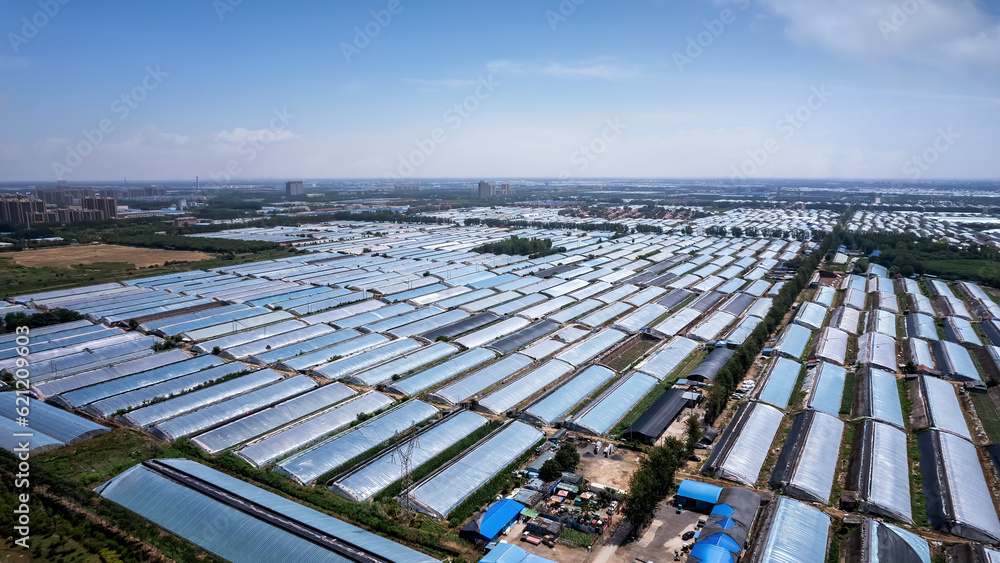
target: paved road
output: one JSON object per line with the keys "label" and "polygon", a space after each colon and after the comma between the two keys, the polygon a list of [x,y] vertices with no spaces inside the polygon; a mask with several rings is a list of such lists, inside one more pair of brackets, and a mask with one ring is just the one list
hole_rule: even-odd
{"label": "paved road", "polygon": [[607,563],[616,550],[623,544],[631,531],[631,524],[623,518],[615,529],[614,533],[602,547],[588,558],[587,563]]}

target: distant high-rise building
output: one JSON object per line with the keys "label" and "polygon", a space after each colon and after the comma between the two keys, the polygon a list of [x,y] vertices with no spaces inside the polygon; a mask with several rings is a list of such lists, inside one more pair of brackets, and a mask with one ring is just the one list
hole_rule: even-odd
{"label": "distant high-rise building", "polygon": [[395,191],[419,191],[420,187],[419,184],[395,184],[394,187]]}
{"label": "distant high-rise building", "polygon": [[103,216],[101,219],[112,219],[117,217],[117,202],[115,198],[109,197],[88,197],[82,199],[82,206],[83,210],[93,210],[100,211]]}
{"label": "distant high-rise building", "polygon": [[287,181],[286,184],[286,196],[296,196],[304,194],[303,183],[302,181]]}
{"label": "distant high-rise building", "polygon": [[498,195],[505,196],[510,196],[514,194],[514,189],[507,183],[502,184]]}
{"label": "distant high-rise building", "polygon": [[31,218],[35,213],[45,213],[45,203],[39,199],[34,199],[19,195],[12,196],[5,195],[0,198],[0,222],[20,224],[25,224],[33,222]]}
{"label": "distant high-rise building", "polygon": [[481,180],[478,184],[478,197],[481,199],[487,199],[496,196],[496,189],[495,185]]}

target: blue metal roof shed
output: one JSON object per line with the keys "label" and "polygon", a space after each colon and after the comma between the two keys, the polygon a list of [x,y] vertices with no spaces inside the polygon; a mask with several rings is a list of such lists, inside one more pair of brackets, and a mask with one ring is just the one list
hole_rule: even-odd
{"label": "blue metal roof shed", "polygon": [[480,563],[556,563],[552,560],[548,559],[532,554],[513,544],[504,543],[500,543],[486,554],[480,561]]}
{"label": "blue metal roof shed", "polygon": [[493,541],[515,521],[525,506],[519,502],[509,499],[502,499],[492,504],[485,512],[473,519],[461,529],[460,536],[474,542],[488,543]]}
{"label": "blue metal roof shed", "polygon": [[675,496],[677,502],[690,508],[698,510],[710,511],[717,502],[722,491],[722,487],[690,480],[682,480]]}

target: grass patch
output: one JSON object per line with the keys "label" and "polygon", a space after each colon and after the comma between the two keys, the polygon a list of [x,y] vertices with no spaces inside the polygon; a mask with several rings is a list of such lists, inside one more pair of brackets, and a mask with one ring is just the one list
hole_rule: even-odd
{"label": "grass patch", "polygon": [[559,535],[559,538],[572,543],[582,548],[592,545],[598,538],[598,536],[594,534],[590,534],[568,527],[563,528]]}
{"label": "grass patch", "polygon": [[855,379],[855,372],[851,371],[847,371],[845,378],[845,381],[839,414],[844,415],[851,415],[854,393]]}
{"label": "grass patch", "polygon": [[995,390],[1000,388],[994,388],[988,393],[970,393],[969,395],[974,405],[976,413],[986,433],[990,443],[1000,443],[1000,409],[997,404]]}
{"label": "grass patch", "polygon": [[897,379],[897,388],[899,396],[904,423],[907,429],[909,429],[911,425],[911,416],[913,408],[913,402],[909,394],[909,387],[908,382],[904,379]]}
{"label": "grass patch", "polygon": [[807,368],[805,364],[802,364],[796,381],[789,399],[788,408],[789,412],[796,410],[807,394],[802,388],[803,387],[807,372]]}
{"label": "grass patch", "polygon": [[[914,525],[918,527],[924,528],[928,527],[925,499],[923,489],[923,479],[919,465],[920,458],[918,446],[915,436],[911,434],[907,434],[907,447],[908,461],[910,468],[911,509]],[[909,422],[908,415],[905,421]]]}
{"label": "grass patch", "polygon": [[656,339],[640,336],[617,350],[613,359],[603,362],[608,368],[620,373],[624,371],[632,365],[659,343]]}

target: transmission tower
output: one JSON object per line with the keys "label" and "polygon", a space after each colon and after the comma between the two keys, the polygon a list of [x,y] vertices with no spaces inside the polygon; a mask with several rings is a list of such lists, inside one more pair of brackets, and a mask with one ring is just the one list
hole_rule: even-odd
{"label": "transmission tower", "polygon": [[[394,446],[391,458],[393,462],[398,462],[400,466],[400,476],[401,490],[405,492],[413,483],[411,471],[411,461],[414,448],[419,448],[419,437],[414,437],[410,439],[397,431],[395,435]],[[408,517],[412,511],[406,496],[404,492],[399,498],[399,505],[404,515]]]}

